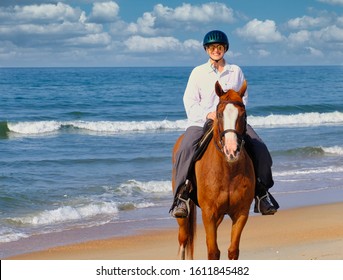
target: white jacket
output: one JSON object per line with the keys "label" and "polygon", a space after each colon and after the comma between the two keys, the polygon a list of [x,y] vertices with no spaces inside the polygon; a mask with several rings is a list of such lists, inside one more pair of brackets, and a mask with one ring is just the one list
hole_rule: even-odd
{"label": "white jacket", "polygon": [[[215,94],[215,84],[218,80],[224,91],[231,89],[239,91],[245,79],[242,71],[240,67],[236,65],[225,63],[224,70],[220,73],[213,67],[209,60],[208,62],[194,68],[191,73],[187,84],[183,99],[184,105],[188,120],[188,126],[203,126],[206,121],[207,114],[216,110],[216,107],[219,101],[219,97]],[[244,104],[247,105],[248,91],[246,91],[243,100]]]}

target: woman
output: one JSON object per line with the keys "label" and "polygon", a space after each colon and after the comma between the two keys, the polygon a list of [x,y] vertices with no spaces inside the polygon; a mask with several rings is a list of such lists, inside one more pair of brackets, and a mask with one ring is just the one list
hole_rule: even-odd
{"label": "woman", "polygon": [[[219,99],[215,92],[215,84],[218,80],[224,91],[231,89],[238,91],[242,86],[245,80],[244,75],[239,66],[227,63],[224,57],[229,48],[229,42],[225,33],[218,30],[213,30],[206,34],[203,41],[203,46],[209,57],[208,62],[194,68],[190,75],[183,99],[184,104],[188,120],[188,127],[185,132],[182,142],[176,155],[176,161],[174,167],[176,171],[175,176],[176,187],[174,201],[170,211],[173,217],[180,218],[188,217],[190,184],[187,177],[189,168],[195,151],[197,142],[203,135],[203,127],[207,120],[215,120],[216,114],[216,109]],[[247,126],[247,132],[245,137],[246,147],[253,161],[256,176],[255,199],[255,203],[254,212],[266,215],[273,215],[279,207],[274,198],[267,192],[274,184],[271,171],[272,159],[266,146],[249,124]],[[246,91],[243,102],[247,103],[248,92]]]}

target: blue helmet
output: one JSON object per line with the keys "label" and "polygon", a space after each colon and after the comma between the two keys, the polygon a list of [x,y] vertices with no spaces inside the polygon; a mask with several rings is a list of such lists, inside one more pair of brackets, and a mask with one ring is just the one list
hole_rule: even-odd
{"label": "blue helmet", "polygon": [[204,36],[203,43],[205,50],[207,45],[216,43],[225,45],[226,47],[226,52],[229,48],[229,42],[227,37],[225,33],[221,31],[217,30],[214,30],[209,32]]}

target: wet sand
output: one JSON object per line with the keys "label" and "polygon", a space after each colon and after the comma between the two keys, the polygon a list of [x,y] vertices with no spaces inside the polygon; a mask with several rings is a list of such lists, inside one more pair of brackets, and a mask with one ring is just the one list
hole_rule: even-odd
{"label": "wet sand", "polygon": [[[240,259],[245,260],[343,260],[343,203],[331,203],[333,204],[318,205],[292,209],[282,210],[272,216],[251,216],[243,232],[240,249]],[[51,248],[46,250],[13,256],[7,259],[28,260],[173,260],[178,259],[177,225],[175,221],[175,227],[152,230],[145,230],[129,236],[90,241]],[[219,228],[218,242],[221,253],[221,259],[227,259],[227,250],[230,240],[231,221],[227,216]],[[204,230],[200,220],[198,223],[194,258],[202,260],[207,258]]]}

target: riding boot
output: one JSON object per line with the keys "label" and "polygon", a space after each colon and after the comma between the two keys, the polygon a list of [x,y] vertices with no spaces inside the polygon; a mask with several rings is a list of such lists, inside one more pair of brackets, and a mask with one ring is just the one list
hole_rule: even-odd
{"label": "riding boot", "polygon": [[189,194],[190,192],[190,181],[187,179],[185,183],[179,187],[175,195],[174,202],[170,210],[171,215],[175,218],[187,218],[189,214],[190,210],[189,202],[190,202]]}
{"label": "riding boot", "polygon": [[272,195],[268,192],[267,188],[258,177],[257,180],[255,188],[255,201],[254,212],[256,213],[260,213],[263,215],[274,215],[279,207],[279,205]]}

